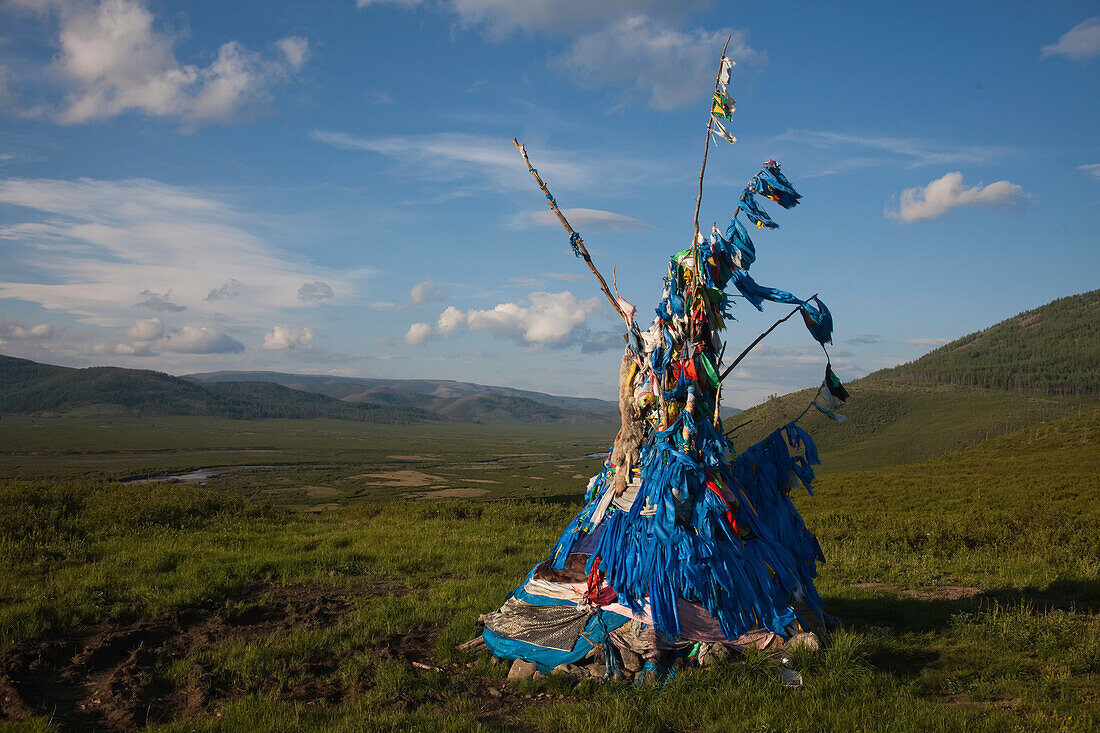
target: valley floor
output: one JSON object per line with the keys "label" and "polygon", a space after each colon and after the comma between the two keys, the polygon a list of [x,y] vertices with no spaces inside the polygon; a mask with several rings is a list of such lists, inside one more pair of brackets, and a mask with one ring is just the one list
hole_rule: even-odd
{"label": "valley floor", "polygon": [[[144,436],[127,455],[110,454],[112,442],[91,428],[65,441],[56,427],[0,426],[3,430],[46,430],[36,450],[0,454],[0,498],[6,510],[0,517],[0,716],[17,730],[115,729],[208,730],[364,729],[605,731],[740,730],[974,730],[1094,730],[1100,724],[1100,414],[1095,411],[1029,427],[925,463],[823,475],[796,503],[826,551],[818,585],[829,612],[844,618],[846,628],[829,636],[825,654],[795,656],[806,686],[786,689],[763,654],[684,671],[660,689],[551,676],[541,681],[506,681],[507,666],[454,647],[473,636],[477,615],[494,609],[546,552],[579,505],[579,493],[598,460],[582,457],[607,445],[610,436],[538,433],[442,435],[421,443],[406,435],[317,434],[317,423],[287,444],[274,426],[237,423],[257,433],[249,437],[214,423]],[[249,468],[208,479],[208,485],[104,481],[235,464]],[[392,496],[465,487],[484,488],[501,501],[396,501]],[[289,475],[288,486],[328,488],[282,495],[262,493]],[[183,455],[195,448],[236,452],[230,461]],[[532,496],[533,476],[552,486]],[[375,487],[357,496],[352,486]]]}

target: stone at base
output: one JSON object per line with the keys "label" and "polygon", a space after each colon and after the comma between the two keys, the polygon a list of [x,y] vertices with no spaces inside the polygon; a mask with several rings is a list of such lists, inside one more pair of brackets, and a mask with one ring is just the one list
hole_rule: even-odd
{"label": "stone at base", "polygon": [[529,679],[535,674],[537,674],[537,668],[535,664],[521,659],[516,659],[509,670],[507,677],[508,680]]}
{"label": "stone at base", "polygon": [[588,673],[591,677],[598,678],[603,678],[606,673],[606,665],[597,663],[598,664],[593,664],[588,667]]}
{"label": "stone at base", "polygon": [[552,673],[558,673],[570,675],[579,675],[584,674],[585,670],[576,664],[566,663],[553,668]]}
{"label": "stone at base", "polygon": [[783,647],[785,651],[793,651],[797,649],[804,648],[812,652],[819,652],[822,647],[819,637],[814,632],[804,632],[793,636],[785,642]]}
{"label": "stone at base", "polygon": [[623,669],[632,672],[637,672],[641,670],[644,665],[644,661],[640,655],[629,649],[625,649],[619,648]]}

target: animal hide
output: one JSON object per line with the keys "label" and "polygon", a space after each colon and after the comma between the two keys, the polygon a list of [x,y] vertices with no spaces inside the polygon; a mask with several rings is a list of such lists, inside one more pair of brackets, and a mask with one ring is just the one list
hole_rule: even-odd
{"label": "animal hide", "polygon": [[612,484],[615,496],[622,496],[631,480],[633,468],[639,464],[641,447],[644,440],[645,421],[638,409],[634,397],[634,384],[639,373],[628,351],[623,358],[620,371],[619,388],[619,405],[621,421],[620,431],[616,437],[612,454],[612,462],[617,468]]}

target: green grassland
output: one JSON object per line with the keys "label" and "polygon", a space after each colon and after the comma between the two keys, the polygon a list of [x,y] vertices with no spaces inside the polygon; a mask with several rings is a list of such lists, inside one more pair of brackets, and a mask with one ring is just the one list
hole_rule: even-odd
{"label": "green grassland", "polygon": [[[574,731],[772,730],[1093,730],[1100,723],[1100,412],[1094,409],[1006,432],[929,460],[910,459],[908,465],[829,472],[818,479],[814,498],[799,494],[797,504],[826,551],[818,585],[828,610],[846,621],[821,655],[795,655],[807,683],[801,690],[784,689],[770,660],[758,653],[704,669],[688,669],[660,689],[550,677],[540,681],[505,682],[506,666],[453,647],[473,635],[478,614],[494,609],[546,551],[573,513],[591,464],[573,459],[606,447],[610,435],[579,436],[570,428],[468,432],[423,425],[415,433],[355,423],[205,421],[200,418],[115,423],[111,429],[36,418],[0,421],[0,500],[7,509],[0,521],[0,710],[15,729],[60,731],[87,724],[116,729],[213,730],[369,729]],[[294,465],[295,481],[363,472],[412,471],[463,478],[496,476],[490,497],[520,496],[499,501],[362,501],[432,489],[374,487],[377,491],[274,501],[260,489]],[[281,466],[226,474],[226,485],[120,484],[110,480],[146,472],[237,464]],[[554,483],[537,497],[503,478],[526,470]],[[33,689],[41,705],[21,707],[11,691]],[[13,452],[13,437],[34,435],[35,451]]]}
{"label": "green grassland", "polygon": [[602,462],[586,456],[608,450],[616,429],[597,425],[420,423],[387,425],[341,420],[234,420],[218,418],[175,416],[157,418],[6,416],[0,419],[0,478],[65,478],[121,481],[214,468],[225,471],[206,480],[206,486],[289,506],[314,508],[360,499],[391,499],[405,494],[431,496],[442,489],[465,490],[471,496],[490,498],[573,495]]}
{"label": "green grassland", "polygon": [[[821,453],[825,472],[857,470],[923,462],[950,452],[1037,423],[1100,408],[1100,397],[1059,395],[944,384],[920,384],[873,374],[848,386],[851,396],[841,411],[849,420],[840,425],[811,409],[800,422],[812,434]],[[804,411],[816,393],[816,388],[776,397],[725,420],[726,431],[742,426],[732,436],[737,447],[750,446]]]}

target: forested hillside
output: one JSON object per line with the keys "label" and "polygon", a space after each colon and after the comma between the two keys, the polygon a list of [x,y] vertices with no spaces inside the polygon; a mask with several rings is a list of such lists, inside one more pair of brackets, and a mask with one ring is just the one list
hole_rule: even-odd
{"label": "forested hillside", "polygon": [[917,384],[945,384],[1069,395],[1100,395],[1100,289],[1082,294],[1064,297],[947,344],[913,362],[872,374],[866,380],[894,379]]}

